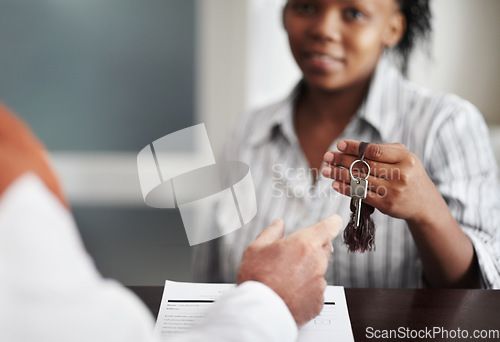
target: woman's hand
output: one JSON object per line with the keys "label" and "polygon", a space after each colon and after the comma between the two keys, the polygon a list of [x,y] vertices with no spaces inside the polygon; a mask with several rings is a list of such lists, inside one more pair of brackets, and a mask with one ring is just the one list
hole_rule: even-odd
{"label": "woman's hand", "polygon": [[[445,201],[430,179],[418,158],[401,144],[368,144],[365,153],[365,160],[370,166],[367,196],[364,201],[388,215],[406,220],[420,254],[426,278],[432,287],[479,287],[479,268],[472,244],[450,212]],[[327,165],[323,167],[322,174],[333,179],[333,189],[345,195],[350,195],[350,181],[349,166],[358,159],[360,142],[342,139],[337,146],[340,152],[328,152],[323,156]]]}
{"label": "woman's hand", "polygon": [[[365,160],[370,166],[370,174],[368,178],[368,188],[367,197],[364,202],[371,205],[387,215],[417,223],[422,222],[428,222],[434,215],[438,214],[437,210],[449,211],[442,197],[428,176],[418,157],[401,144],[395,143],[393,144],[368,144],[365,153]],[[358,159],[360,141],[342,140],[337,145],[340,152],[327,152],[324,156],[324,160],[327,164],[322,168],[322,175],[334,179],[332,186],[337,191],[349,197],[350,191],[350,181],[349,166]]]}

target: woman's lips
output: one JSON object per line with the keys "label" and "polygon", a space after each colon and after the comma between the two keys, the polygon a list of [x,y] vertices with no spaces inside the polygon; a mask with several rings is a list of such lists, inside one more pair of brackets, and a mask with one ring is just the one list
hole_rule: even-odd
{"label": "woman's lips", "polygon": [[305,62],[306,66],[313,69],[317,69],[325,71],[332,71],[340,69],[344,66],[344,59],[335,57],[328,54],[314,53],[305,53]]}

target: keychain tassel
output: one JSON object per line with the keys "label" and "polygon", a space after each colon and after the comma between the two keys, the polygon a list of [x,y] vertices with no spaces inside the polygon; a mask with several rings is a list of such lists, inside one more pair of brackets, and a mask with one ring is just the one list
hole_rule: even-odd
{"label": "keychain tassel", "polygon": [[[352,214],[349,222],[344,230],[343,236],[349,252],[358,252],[362,253],[376,249],[375,248],[375,225],[373,220],[370,215],[374,212],[374,207],[361,202],[360,217],[359,227],[356,227],[355,216],[356,211],[355,200],[357,199],[351,198],[350,207]],[[364,142],[361,142],[359,148],[359,161],[364,161],[364,156],[368,143]],[[368,175],[370,171],[369,165],[365,163],[368,168]]]}
{"label": "keychain tassel", "polygon": [[343,233],[344,242],[347,246],[350,253],[359,252],[363,253],[367,251],[375,250],[375,226],[373,220],[370,215],[374,212],[374,207],[363,203],[361,209],[360,227],[355,228],[354,203],[351,199],[351,210],[352,212],[350,220]]}

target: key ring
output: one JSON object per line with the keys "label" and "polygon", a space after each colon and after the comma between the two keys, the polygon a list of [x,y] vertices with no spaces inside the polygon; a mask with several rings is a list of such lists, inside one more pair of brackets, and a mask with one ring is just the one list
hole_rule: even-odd
{"label": "key ring", "polygon": [[370,173],[370,167],[368,163],[364,160],[359,159],[357,160],[356,160],[351,164],[349,169],[350,175],[353,180],[353,178],[357,178],[359,179],[361,177],[354,177],[352,173],[353,167],[356,163],[360,162],[364,164],[367,168],[368,170],[366,174],[365,180],[367,179]]}

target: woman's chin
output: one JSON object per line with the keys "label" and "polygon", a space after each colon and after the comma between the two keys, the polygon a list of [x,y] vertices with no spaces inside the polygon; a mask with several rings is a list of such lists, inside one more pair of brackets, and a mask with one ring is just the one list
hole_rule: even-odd
{"label": "woman's chin", "polygon": [[332,92],[340,90],[346,87],[346,83],[339,80],[329,78],[321,77],[304,77],[306,84],[311,88],[316,90],[328,92]]}

